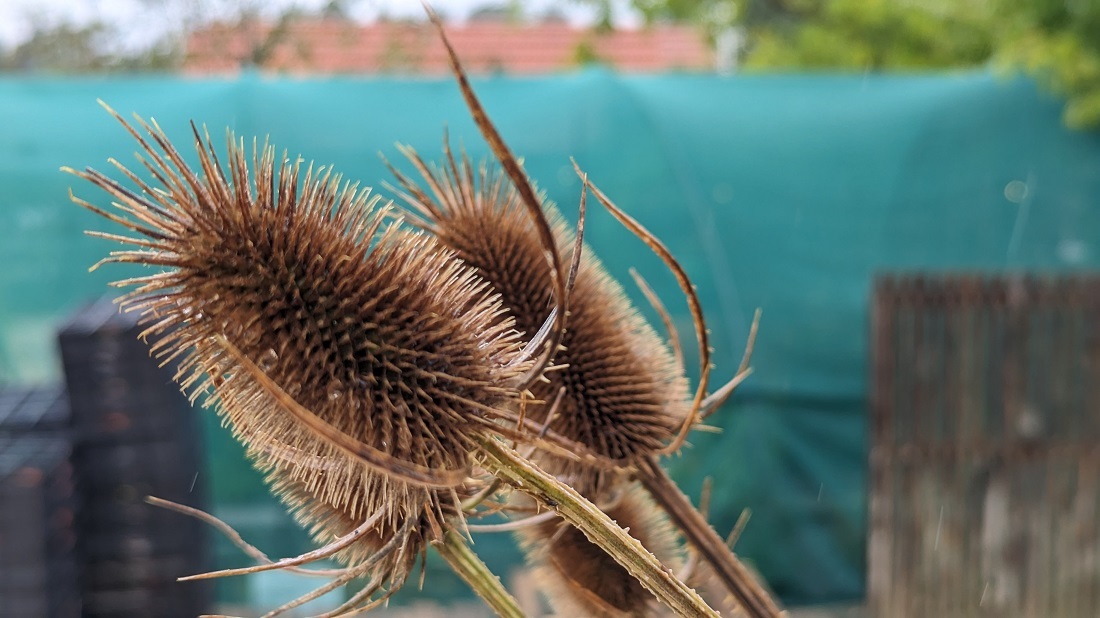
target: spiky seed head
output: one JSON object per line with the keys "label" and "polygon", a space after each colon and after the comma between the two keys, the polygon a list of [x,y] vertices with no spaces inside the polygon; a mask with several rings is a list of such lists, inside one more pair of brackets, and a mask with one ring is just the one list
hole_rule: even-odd
{"label": "spiky seed head", "polygon": [[[521,545],[556,614],[562,616],[590,616],[602,618],[643,617],[658,615],[663,606],[633,576],[576,528],[558,520],[526,528],[519,534]],[[668,568],[677,568],[681,561],[676,535],[669,521],[638,484],[622,484],[605,496],[611,503],[602,506],[608,516],[638,540]]]}
{"label": "spiky seed head", "polygon": [[[330,426],[393,461],[426,469],[458,472],[459,484],[470,462],[471,436],[490,422],[486,410],[516,395],[507,385],[528,367],[508,365],[521,345],[499,302],[476,275],[430,237],[403,231],[369,195],[330,171],[275,158],[273,147],[252,145],[251,172],[245,145],[229,134],[227,169],[218,158],[210,139],[192,126],[200,168],[192,171],[158,126],[138,121],[145,134],[122,121],[143,149],[152,185],[121,165],[114,164],[139,189],[135,191],[93,169],[75,173],[116,198],[114,213],[77,199],[80,204],[138,233],[137,237],[100,234],[141,248],[115,252],[106,260],[160,267],[160,272],[118,283],[137,287],[124,301],[144,314],[160,358],[179,358],[178,381],[194,396],[212,389],[214,404],[278,494],[321,541],[328,541],[383,510],[375,541],[391,536],[411,519],[412,542],[438,533],[448,517],[456,514],[459,487],[429,487],[397,478],[352,456],[306,428],[228,351],[230,345],[290,397]],[[376,548],[367,542],[343,551],[344,560],[359,560]]]}
{"label": "spiky seed head", "polygon": [[[594,253],[586,246],[569,303],[569,315],[561,349],[553,363],[566,367],[546,373],[548,382],[533,387],[537,399],[550,402],[561,387],[566,389],[558,414],[550,423],[550,428],[606,457],[627,463],[657,451],[671,439],[689,412],[687,381],[667,346],[630,303],[621,286],[607,273]],[[535,332],[546,317],[551,305],[550,278],[542,262],[542,246],[513,186],[503,175],[482,165],[475,170],[464,154],[457,162],[448,150],[444,166],[427,165],[411,148],[404,151],[421,175],[424,186],[395,170],[406,207],[417,221],[480,273],[500,295],[520,331]],[[597,496],[608,481],[605,470],[547,455],[538,455],[539,465],[559,476],[588,497]],[[543,201],[561,252],[567,255],[574,242],[573,234],[551,203]],[[539,420],[538,405],[527,414]]]}

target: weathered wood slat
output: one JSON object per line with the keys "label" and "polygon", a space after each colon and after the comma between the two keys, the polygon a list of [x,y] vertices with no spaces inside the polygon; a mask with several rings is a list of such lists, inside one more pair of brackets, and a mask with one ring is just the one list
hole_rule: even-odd
{"label": "weathered wood slat", "polygon": [[869,588],[870,615],[898,617],[1000,616],[1090,618],[1100,616],[1100,277],[1043,278],[919,277],[882,278],[875,283],[872,310],[872,351]]}

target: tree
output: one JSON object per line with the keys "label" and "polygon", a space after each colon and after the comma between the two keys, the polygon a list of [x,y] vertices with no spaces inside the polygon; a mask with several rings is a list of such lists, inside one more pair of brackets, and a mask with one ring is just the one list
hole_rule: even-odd
{"label": "tree", "polygon": [[[739,28],[744,35],[740,61],[747,70],[777,70],[833,69],[877,71],[978,66],[991,64],[1007,71],[1025,71],[1047,88],[1066,97],[1064,119],[1071,127],[1100,128],[1100,2],[1059,0],[631,0],[647,22],[671,21],[696,24],[713,43],[722,29]],[[608,0],[579,0],[603,6]]]}
{"label": "tree", "polygon": [[749,33],[745,68],[832,68],[862,70],[941,68],[978,65],[988,61],[993,51],[993,31],[990,21],[982,9],[967,9],[961,1],[950,11],[936,10],[931,3],[908,5],[892,0],[830,0],[826,2],[789,2],[785,11],[773,11],[743,22]]}
{"label": "tree", "polygon": [[1095,129],[1100,128],[1100,4],[1094,1],[1048,0],[1000,0],[1004,13],[1004,35],[997,59],[1002,66],[1021,68],[1037,78],[1042,85],[1068,98],[1063,116],[1069,126]]}
{"label": "tree", "polygon": [[[314,14],[307,14],[292,3],[272,8],[265,0],[138,0],[135,6],[139,7],[131,21],[140,22],[153,14],[171,25],[158,32],[148,45],[128,48],[117,44],[128,27],[134,28],[136,24],[109,24],[102,21],[80,24],[67,22],[49,23],[33,18],[31,37],[9,50],[0,49],[0,72],[46,73],[65,74],[119,72],[172,71],[180,66],[185,54],[185,43],[188,33],[211,22],[215,16],[226,24],[226,31],[245,32],[249,44],[246,61],[254,65],[262,65],[285,36],[293,22],[306,16],[318,16],[336,19],[344,18],[354,0],[331,0]],[[274,24],[271,28],[261,27],[266,23]]]}
{"label": "tree", "polygon": [[0,71],[8,72],[71,74],[97,72],[157,70],[169,70],[178,66],[178,55],[173,45],[166,41],[159,42],[150,49],[127,52],[111,52],[108,43],[114,30],[99,21],[87,25],[79,26],[64,23],[51,26],[38,26],[29,39],[10,50],[0,53]]}
{"label": "tree", "polygon": [[78,27],[67,24],[37,28],[29,39],[0,56],[0,69],[7,71],[31,72],[74,73],[104,70],[109,60],[100,52],[103,35],[107,29],[102,23],[94,23],[89,25]]}

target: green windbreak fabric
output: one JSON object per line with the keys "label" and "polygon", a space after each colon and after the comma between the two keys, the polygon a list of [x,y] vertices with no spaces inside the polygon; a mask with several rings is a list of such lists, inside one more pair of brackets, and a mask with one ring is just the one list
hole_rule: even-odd
{"label": "green windbreak fabric", "polygon": [[[753,516],[737,547],[789,604],[859,598],[865,581],[868,342],[868,297],[872,276],[881,271],[1079,271],[1100,266],[1100,138],[1062,129],[1059,102],[1043,97],[1026,81],[1002,81],[983,73],[902,76],[621,76],[595,71],[536,79],[496,78],[473,80],[492,117],[540,187],[573,218],[581,187],[568,159],[570,155],[611,198],[661,237],[697,283],[710,325],[718,380],[730,375],[738,363],[755,307],[764,310],[752,376],[714,421],[724,433],[693,435],[691,448],[671,462],[686,491],[697,496],[703,477],[715,477],[712,520],[723,533],[746,507]],[[124,114],[152,115],[184,151],[190,147],[188,120],[205,123],[218,138],[227,126],[248,140],[269,135],[275,145],[379,188],[388,175],[377,153],[403,165],[393,143],[406,142],[428,157],[438,156],[444,128],[476,158],[487,153],[451,81],[360,78],[300,80],[249,75],[230,81],[169,78],[0,81],[0,380],[29,383],[58,377],[52,330],[78,303],[106,292],[105,283],[126,273],[120,268],[86,271],[113,246],[80,233],[106,224],[68,202],[66,188],[102,203],[104,196],[58,171],[60,165],[106,167],[109,156],[131,164],[135,143],[94,101],[99,97]],[[675,281],[642,245],[591,202],[587,238],[615,277],[629,283],[628,268],[634,265],[658,290],[683,333],[689,366],[697,362],[689,318]],[[243,527],[265,530],[258,512],[276,509],[223,430],[210,421],[210,462],[216,510]]]}

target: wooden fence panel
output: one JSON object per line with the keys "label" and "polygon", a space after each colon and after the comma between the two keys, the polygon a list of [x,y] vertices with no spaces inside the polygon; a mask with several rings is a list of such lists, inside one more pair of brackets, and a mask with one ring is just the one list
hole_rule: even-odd
{"label": "wooden fence panel", "polygon": [[1097,618],[1100,612],[1100,277],[1038,278],[917,277],[882,278],[875,285],[872,315],[872,363],[870,482],[869,599],[872,615],[886,617],[995,616]]}

